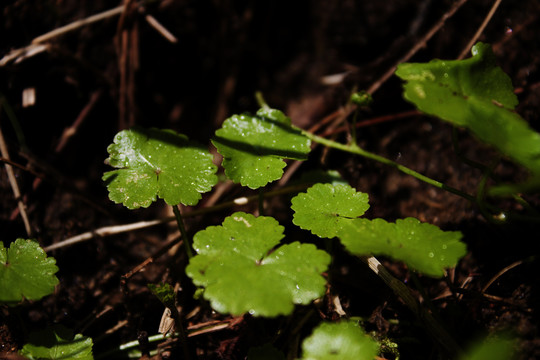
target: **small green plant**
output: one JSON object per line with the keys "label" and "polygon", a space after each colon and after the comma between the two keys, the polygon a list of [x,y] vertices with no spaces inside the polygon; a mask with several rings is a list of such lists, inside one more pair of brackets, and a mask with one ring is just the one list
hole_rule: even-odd
{"label": "small green plant", "polygon": [[[308,305],[325,294],[327,280],[324,274],[331,263],[331,254],[319,248],[311,241],[284,238],[283,227],[272,217],[236,212],[226,218],[221,225],[208,227],[195,234],[193,244],[196,255],[189,254],[189,263],[185,270],[214,310],[224,314],[274,317],[292,314],[296,305]],[[526,186],[536,183],[540,168],[537,157],[540,147],[540,138],[513,110],[517,102],[508,78],[494,63],[493,55],[487,45],[479,43],[473,49],[473,58],[461,61],[433,61],[427,64],[402,64],[395,73],[406,81],[404,96],[421,110],[469,130],[482,141],[494,146],[507,156],[531,171],[532,179]],[[366,260],[378,274],[382,266],[373,256],[380,255],[405,263],[410,270],[439,279],[467,253],[460,231],[446,231],[411,217],[394,221],[362,218],[369,207],[368,195],[357,191],[335,176],[326,183],[316,183],[292,198],[293,224],[327,241],[339,241],[348,252]],[[174,208],[179,203],[193,205],[217,183],[216,169],[206,149],[169,130],[135,128],[118,134],[109,149],[109,163],[119,169],[104,174],[111,199],[131,209],[148,206],[159,197]],[[259,189],[282,177],[285,159],[304,160],[309,156],[311,142],[379,161],[435,186],[475,202],[476,198],[363,149],[353,141],[349,144],[338,143],[295,128],[281,111],[269,108],[261,99],[261,109],[254,115],[235,115],[226,120],[211,141],[223,158],[222,166],[229,180],[252,189]],[[380,345],[364,333],[363,329],[354,320],[322,324],[302,344],[302,359],[373,359]],[[412,301],[406,286],[385,273],[385,280],[428,325],[450,353],[458,353],[457,347],[429,314]],[[359,106],[368,106],[372,100],[368,93],[356,93],[352,101]],[[249,358],[265,358],[258,347],[250,352]],[[161,292],[151,284],[151,290],[163,301]],[[508,186],[504,190],[523,188],[521,184]],[[502,191],[503,187],[495,187],[493,192]],[[170,288],[164,293],[172,297]]]}
{"label": "small green plant", "polygon": [[[370,207],[368,194],[359,192],[334,174],[320,181],[308,178],[302,189],[291,187],[292,224],[307,231],[299,239],[285,235],[285,227],[273,217],[236,212],[226,217],[220,226],[209,226],[196,232],[192,242],[184,226],[178,204],[193,206],[218,183],[217,168],[210,152],[203,146],[174,131],[135,127],[118,133],[109,147],[107,163],[115,169],[102,175],[111,200],[130,209],[146,208],[159,198],[172,207],[183,239],[188,262],[185,272],[214,311],[224,314],[274,318],[291,315],[300,306],[310,307],[314,301],[326,295],[332,284],[326,273],[332,265],[333,243],[338,242],[350,253],[363,259],[393,289],[428,327],[434,338],[451,354],[459,354],[459,349],[430,313],[413,299],[406,285],[382,271],[384,267],[373,257],[379,255],[405,263],[410,271],[439,279],[467,253],[459,231],[444,231],[436,226],[410,217],[391,222],[363,217]],[[514,111],[517,101],[508,78],[494,63],[494,57],[488,45],[479,43],[473,49],[473,58],[460,61],[435,61],[425,64],[402,64],[395,74],[406,81],[403,95],[422,111],[469,130],[480,140],[495,147],[503,154],[530,171],[532,177],[524,184],[498,184],[490,189],[493,194],[515,194],[519,190],[536,189],[540,184],[540,135],[532,130]],[[261,99],[261,109],[254,115],[234,115],[227,119],[211,141],[223,158],[222,166],[227,177],[234,182],[251,189],[259,189],[259,209],[263,210],[264,187],[282,177],[285,160],[306,160],[314,143],[377,161],[397,169],[427,183],[475,202],[484,201],[481,197],[464,193],[390,160],[364,150],[356,144],[354,135],[350,143],[339,143],[296,128],[283,112],[268,107]],[[0,242],[0,302],[13,305],[25,299],[37,300],[51,293],[59,280],[53,275],[58,271],[53,258],[48,258],[37,244],[29,240],[18,239],[7,250]],[[322,322],[302,343],[302,359],[374,359],[381,345],[366,334],[357,321],[344,320],[337,322]],[[92,359],[92,340],[58,326],[31,335],[21,354],[30,358],[56,359],[67,354],[69,358]],[[182,338],[187,339],[176,306],[176,294],[169,284],[150,285],[149,288],[170,311]],[[280,351],[269,345],[252,349],[247,358],[264,358],[265,351],[281,358]],[[367,93],[355,93],[351,101],[361,107],[369,106],[373,98]],[[481,347],[462,359],[479,359],[490,353],[487,347]],[[495,342],[499,354],[510,354],[508,342]],[[155,341],[171,335],[167,331]],[[121,347],[127,351],[137,344]],[[311,237],[308,232],[325,241]]]}
{"label": "small green plant", "polygon": [[[330,255],[312,244],[295,241],[279,245],[283,238],[283,228],[274,218],[238,212],[226,218],[221,226],[211,226],[195,234],[193,245],[197,255],[190,257],[186,272],[196,285],[202,288],[204,297],[216,311],[236,315],[248,313],[254,316],[273,317],[292,314],[295,305],[306,305],[323,296],[326,290],[326,280],[321,274],[326,271],[331,259]],[[347,185],[318,183],[292,199],[293,223],[321,237],[332,238],[337,237],[351,253],[364,256],[382,254],[404,261],[414,269],[431,276],[443,276],[445,268],[453,266],[465,252],[465,246],[459,242],[461,235],[457,232],[444,232],[432,225],[422,224],[417,219],[406,219],[390,224],[381,219],[372,220],[359,219],[369,207],[367,194],[361,193]],[[124,203],[128,208],[147,206],[159,196],[172,206],[183,198],[175,191],[180,181],[163,181],[165,173],[167,179],[184,179],[186,173],[195,178],[203,178],[207,185],[214,182],[215,170],[203,149],[197,148],[197,156],[204,158],[207,164],[194,169],[183,165],[190,163],[189,157],[177,156],[175,161],[168,154],[187,154],[193,145],[183,136],[170,131],[148,130],[137,128],[133,131],[124,131],[115,137],[115,143],[109,147],[109,163],[121,169],[104,174],[112,201]],[[305,159],[309,151],[310,138],[291,125],[290,120],[279,111],[264,107],[254,116],[234,116],[224,122],[223,129],[217,131],[213,142],[222,154],[225,173],[231,180],[256,189],[282,177],[283,158]],[[207,191],[208,187],[193,189],[195,179],[190,181],[191,192],[198,197],[201,190]],[[169,145],[175,144],[176,148],[159,145],[166,133]],[[323,329],[313,336],[318,337],[330,330]],[[362,331],[357,326],[345,333]],[[155,286],[151,286],[152,291],[161,298]],[[143,192],[147,186],[151,187],[151,191]],[[338,328],[351,325],[343,324]]]}

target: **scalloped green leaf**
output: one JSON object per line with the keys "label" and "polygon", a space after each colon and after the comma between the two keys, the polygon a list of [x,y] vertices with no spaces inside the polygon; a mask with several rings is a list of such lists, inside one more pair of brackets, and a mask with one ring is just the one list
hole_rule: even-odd
{"label": "scalloped green leaf", "polygon": [[334,184],[316,184],[303,193],[299,194],[291,200],[292,205],[291,207],[295,212],[293,218],[293,223],[303,229],[309,230],[314,234],[320,237],[332,238],[338,234],[344,222],[348,222],[352,219],[363,215],[369,207],[369,198],[367,194],[357,191],[349,185]]}
{"label": "scalloped green leaf", "polygon": [[354,321],[349,320],[336,323],[323,322],[316,328],[310,336],[303,341],[302,346],[302,360],[373,360],[377,354],[379,346],[377,342],[368,336],[360,326]]}
{"label": "scalloped green leaf", "polygon": [[48,359],[53,360],[68,359],[93,360],[92,349],[93,344],[91,338],[78,334],[74,336],[72,331],[60,325],[56,325],[41,331],[31,333],[27,344],[25,344],[20,352],[20,354],[31,360],[37,360]]}
{"label": "scalloped green leaf", "polygon": [[354,219],[344,225],[338,236],[345,247],[349,252],[358,256],[375,255],[384,255],[406,263],[409,267],[426,275],[434,277],[440,277],[444,275],[444,270],[455,266],[461,257],[466,254],[466,245],[460,241],[462,234],[458,231],[444,231],[432,224],[422,223],[417,219],[409,217],[404,219],[399,219],[394,223],[389,223],[382,219]]}
{"label": "scalloped green leaf", "polygon": [[225,120],[221,129],[217,130],[212,142],[223,157],[222,164],[228,177],[235,182],[253,189],[256,189],[280,178],[283,174],[283,169],[286,164],[283,159],[305,160],[310,150],[310,140],[297,128],[291,125],[291,120],[278,110],[262,108],[258,111],[256,116],[242,115],[235,115]]}
{"label": "scalloped green leaf", "polygon": [[463,60],[436,60],[426,63],[405,63],[398,66],[395,74],[407,82],[403,85],[405,98],[416,105],[418,109],[428,114],[436,116],[455,125],[469,129],[478,139],[494,147],[507,156],[528,169],[538,178],[540,174],[540,134],[533,130],[526,121],[513,111],[518,102],[509,77],[497,66],[490,45],[478,42],[472,49],[473,57]]}
{"label": "scalloped green leaf", "polygon": [[55,259],[47,256],[44,250],[40,247],[38,243],[32,240],[27,240],[19,238],[10,245],[9,249],[5,249],[3,242],[0,242],[0,290],[0,302],[7,303],[11,305],[18,303],[24,298],[31,300],[38,300],[47,295],[53,293],[55,287],[59,282],[55,274],[58,270]]}
{"label": "scalloped green leaf", "polygon": [[190,261],[185,271],[196,285],[204,287],[204,297],[209,300],[213,309],[219,312],[237,315],[248,312],[253,315],[271,317],[290,314],[293,310],[295,304],[307,304],[325,293],[325,279],[321,276],[330,262],[330,257],[326,252],[317,249],[314,245],[295,242],[281,246],[271,251],[283,237],[283,227],[272,217],[255,217],[249,214],[238,212],[226,218],[221,226],[211,226],[197,233],[194,237],[194,248],[197,253]]}
{"label": "scalloped green leaf", "polygon": [[116,203],[121,203],[131,210],[141,207],[147,208],[158,197],[163,199],[168,205],[176,205],[180,203],[187,205],[196,205],[201,198],[201,193],[210,191],[217,182],[216,172],[218,167],[212,163],[213,156],[203,146],[172,130],[146,129],[137,126],[127,130],[123,130],[116,135],[112,144],[107,149],[110,156],[107,161],[110,165],[118,169],[104,173],[103,178],[109,191],[109,198]]}

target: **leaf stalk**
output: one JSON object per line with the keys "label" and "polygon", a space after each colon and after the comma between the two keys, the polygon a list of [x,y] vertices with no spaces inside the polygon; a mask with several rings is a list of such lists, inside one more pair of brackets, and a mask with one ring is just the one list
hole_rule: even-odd
{"label": "leaf stalk", "polygon": [[183,219],[180,211],[178,207],[178,205],[174,206],[172,206],[176,221],[181,234],[182,235],[184,247],[187,255],[190,260],[193,256],[193,253],[191,248],[191,244],[192,242],[188,235],[184,225]]}
{"label": "leaf stalk", "polygon": [[384,157],[365,150],[355,144],[347,145],[321,137],[306,131],[302,131],[304,135],[311,139],[311,140],[326,146],[374,160],[381,163],[392,167],[408,175],[412,176],[421,181],[464,198],[474,203],[476,202],[476,198],[469,194],[428,177],[418,172]]}

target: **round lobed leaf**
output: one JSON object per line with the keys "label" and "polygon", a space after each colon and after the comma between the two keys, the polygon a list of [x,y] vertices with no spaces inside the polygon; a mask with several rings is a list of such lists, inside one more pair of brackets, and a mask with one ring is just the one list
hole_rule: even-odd
{"label": "round lobed leaf", "polygon": [[187,205],[196,205],[201,198],[201,193],[210,191],[217,182],[216,172],[217,168],[212,161],[213,157],[203,146],[172,130],[146,129],[139,127],[119,132],[114,139],[114,143],[108,147],[109,156],[107,160],[110,165],[119,169],[105,173],[103,179],[107,185],[110,199],[116,203],[121,203],[130,209],[149,206],[158,197],[163,199],[168,205],[176,205],[180,203]]}
{"label": "round lobed leaf", "polygon": [[55,286],[59,283],[58,278],[54,275],[58,270],[55,259],[47,256],[38,243],[32,240],[18,239],[15,242],[11,243],[10,248],[6,250],[2,242],[0,242],[0,290],[0,302],[11,304],[19,303],[23,298],[31,300],[38,300],[54,291]]}
{"label": "round lobed leaf", "polygon": [[255,116],[243,115],[235,115],[225,120],[221,129],[217,130],[212,142],[223,157],[222,164],[228,177],[235,182],[254,189],[264,186],[268,183],[281,178],[285,164],[284,159],[305,160],[310,150],[310,140],[302,134],[300,130],[291,125],[291,120],[278,110],[272,109],[260,109]]}
{"label": "round lobed leaf", "polygon": [[355,219],[344,225],[338,236],[347,250],[353,254],[360,256],[382,254],[404,262],[411,268],[431,277],[440,277],[444,275],[444,269],[454,267],[460,258],[466,254],[466,245],[460,241],[462,234],[458,231],[443,231],[435,225],[421,222],[414,218],[399,219],[394,223],[389,223],[382,219]]}
{"label": "round lobed leaf", "polygon": [[367,194],[358,192],[353,188],[348,185],[332,184],[316,184],[309,188],[306,193],[301,193],[292,199],[292,204],[291,208],[295,211],[293,218],[293,223],[303,229],[309,230],[314,234],[320,237],[332,238],[338,234],[344,222],[350,221],[350,219],[362,216],[369,207]]}
{"label": "round lobed leaf", "polygon": [[283,227],[272,217],[255,217],[249,214],[238,212],[225,219],[221,226],[212,226],[197,233],[194,238],[194,248],[198,253],[190,261],[186,271],[196,285],[205,287],[204,297],[211,302],[213,309],[219,312],[237,315],[247,312],[255,316],[265,316],[270,317],[290,314],[294,308],[294,304],[307,304],[324,294],[326,280],[321,276],[330,262],[330,257],[326,252],[317,249],[314,245],[295,242],[279,247],[268,255],[269,251],[277,245],[283,237]]}
{"label": "round lobed leaf", "polygon": [[376,341],[372,340],[357,323],[349,320],[336,323],[323,322],[316,328],[310,336],[303,341],[302,346],[303,356],[300,360],[373,360],[377,353],[379,347]]}

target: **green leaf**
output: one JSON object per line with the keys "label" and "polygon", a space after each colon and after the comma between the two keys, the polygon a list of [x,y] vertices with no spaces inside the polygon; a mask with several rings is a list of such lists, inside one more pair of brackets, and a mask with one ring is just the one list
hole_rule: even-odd
{"label": "green leaf", "polygon": [[6,250],[2,241],[0,244],[0,290],[0,302],[11,304],[19,302],[24,298],[31,300],[38,300],[47,295],[51,294],[56,286],[59,282],[55,274],[58,270],[55,259],[47,256],[37,242],[31,240],[17,239],[15,242],[11,243],[10,248]]}
{"label": "green leaf", "polygon": [[331,360],[335,359],[344,360],[373,360],[377,353],[379,347],[376,341],[370,338],[358,324],[354,321],[342,321],[337,323],[333,323],[323,322],[313,331],[312,335],[305,339],[302,344],[303,355],[301,360]]}
{"label": "green leaf", "polygon": [[330,262],[330,257],[326,252],[319,250],[312,244],[301,244],[297,242],[281,246],[270,252],[283,239],[283,227],[272,217],[255,217],[249,214],[238,212],[226,218],[221,226],[211,226],[197,233],[194,237],[194,248],[198,254],[191,259],[186,271],[196,285],[205,287],[204,297],[211,302],[213,309],[222,313],[237,315],[247,312],[255,316],[265,316],[270,317],[290,314],[294,308],[294,304],[307,304],[325,293],[325,279],[321,276]]}
{"label": "green leaf", "polygon": [[347,250],[353,254],[360,256],[381,254],[406,263],[409,267],[431,277],[440,277],[444,275],[444,269],[455,266],[460,258],[466,254],[466,245],[460,241],[462,234],[457,231],[443,231],[434,225],[421,222],[414,218],[399,219],[394,223],[389,223],[382,219],[354,219],[344,225],[338,236]]}
{"label": "green leaf", "polygon": [[217,183],[216,168],[212,161],[213,157],[203,146],[172,130],[146,129],[137,127],[119,132],[115,137],[114,142],[108,148],[109,156],[107,160],[110,165],[119,169],[105,173],[103,179],[107,185],[110,199],[116,203],[121,203],[130,209],[149,206],[158,197],[164,199],[167,204],[174,205],[181,203],[185,205],[196,205],[201,198],[201,193],[208,192]]}
{"label": "green leaf", "polygon": [[29,337],[28,343],[24,345],[20,353],[28,358],[32,360],[45,359],[57,360],[64,359],[72,359],[93,360],[92,349],[92,339],[79,334],[74,336],[72,331],[60,325],[55,326],[38,332],[31,333]]}
{"label": "green leaf", "polygon": [[254,189],[264,186],[268,183],[281,178],[285,164],[284,159],[305,160],[310,150],[310,140],[302,134],[300,130],[291,125],[291,120],[278,110],[262,108],[258,111],[256,116],[242,115],[235,115],[225,121],[221,129],[216,131],[216,135],[212,142],[216,147],[219,153],[223,155],[223,165],[226,175],[233,181]]}
{"label": "green leaf", "polygon": [[489,44],[477,43],[472,50],[473,55],[470,59],[449,61],[435,60],[428,63],[405,63],[398,66],[396,75],[406,81],[404,85],[404,97],[415,104],[421,111],[438,117],[455,125],[467,128],[482,141],[496,148],[504,154],[531,171],[537,178],[540,174],[540,134],[534,131],[519,115],[512,111],[518,102],[513,90],[510,78],[495,64],[495,57]]}
{"label": "green leaf", "polygon": [[306,193],[301,193],[292,199],[292,204],[291,208],[295,211],[293,219],[293,223],[303,229],[310,230],[313,234],[323,237],[331,238],[337,235],[341,228],[343,223],[350,221],[350,219],[362,216],[369,207],[367,194],[358,192],[353,188],[348,185],[316,184],[309,188]]}

